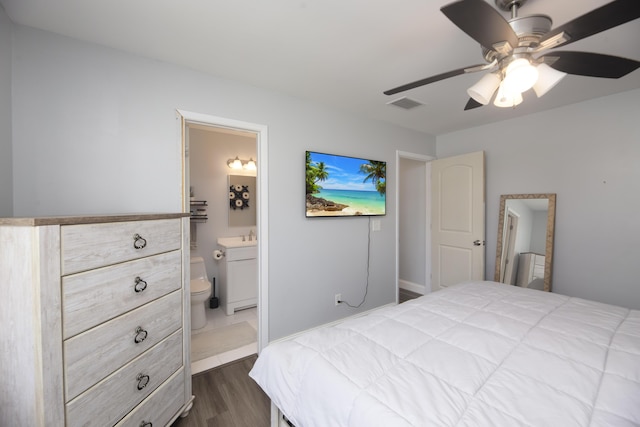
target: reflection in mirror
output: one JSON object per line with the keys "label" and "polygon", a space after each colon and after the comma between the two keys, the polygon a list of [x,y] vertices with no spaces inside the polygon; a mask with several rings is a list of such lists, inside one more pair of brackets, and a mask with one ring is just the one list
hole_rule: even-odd
{"label": "reflection in mirror", "polygon": [[551,279],[555,214],[556,194],[518,194],[501,196],[499,217],[495,275],[494,280],[503,283],[547,291],[551,291]]}
{"label": "reflection in mirror", "polygon": [[228,175],[229,196],[227,203],[229,204],[228,225],[231,227],[254,227],[256,224],[256,176],[234,175]]}

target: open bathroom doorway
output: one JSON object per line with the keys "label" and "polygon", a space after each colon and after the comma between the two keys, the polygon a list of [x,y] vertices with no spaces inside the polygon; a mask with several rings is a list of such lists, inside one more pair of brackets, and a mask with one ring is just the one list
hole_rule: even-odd
{"label": "open bathroom doorway", "polygon": [[[201,327],[191,331],[191,365],[193,374],[221,365],[257,352],[268,343],[267,310],[268,275],[267,270],[268,213],[267,204],[267,127],[262,125],[178,110],[182,149],[183,191],[183,204],[185,212],[192,212],[190,240],[191,246],[190,254],[192,262],[200,258],[204,261],[204,269],[215,291],[211,296],[219,299],[204,301],[206,322],[201,323]],[[225,285],[226,258],[216,259],[213,252],[220,249],[217,238],[244,236],[247,241],[250,235],[257,248],[257,261],[256,306],[239,306],[229,311],[220,301],[221,287]],[[230,186],[240,185],[241,206],[232,204]],[[201,310],[197,295],[191,290],[193,310]],[[237,157],[240,167],[233,168],[233,162]]]}
{"label": "open bathroom doorway", "polygon": [[401,151],[396,151],[396,234],[397,238],[396,259],[396,276],[398,303],[429,293],[431,289],[431,235],[430,231],[431,215],[430,211],[431,207],[430,195],[431,179],[430,175],[432,156]]}

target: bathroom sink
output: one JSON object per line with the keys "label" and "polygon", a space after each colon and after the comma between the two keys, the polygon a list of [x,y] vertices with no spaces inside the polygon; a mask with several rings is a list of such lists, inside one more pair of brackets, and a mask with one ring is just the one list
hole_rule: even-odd
{"label": "bathroom sink", "polygon": [[235,236],[233,237],[221,237],[217,239],[217,244],[225,248],[232,248],[241,247],[256,246],[258,241],[254,238],[250,241],[248,236],[245,236],[244,242],[242,236]]}

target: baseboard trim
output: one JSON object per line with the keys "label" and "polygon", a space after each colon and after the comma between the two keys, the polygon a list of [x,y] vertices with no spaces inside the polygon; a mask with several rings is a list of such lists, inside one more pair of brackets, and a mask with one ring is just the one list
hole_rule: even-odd
{"label": "baseboard trim", "polygon": [[398,282],[399,288],[408,290],[417,293],[421,295],[425,295],[426,291],[426,289],[424,285],[422,285],[411,282],[405,280],[399,279]]}

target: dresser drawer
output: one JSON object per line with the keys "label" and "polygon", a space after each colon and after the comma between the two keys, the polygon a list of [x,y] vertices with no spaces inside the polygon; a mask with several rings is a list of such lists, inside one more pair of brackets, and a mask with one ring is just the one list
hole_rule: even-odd
{"label": "dresser drawer", "polygon": [[67,426],[110,426],[115,424],[134,408],[183,365],[182,342],[182,328],[157,345],[74,399],[66,405]]}
{"label": "dresser drawer", "polygon": [[74,273],[173,250],[181,248],[181,224],[180,219],[165,219],[163,220],[138,221],[110,223],[67,225],[61,227],[61,248],[62,258],[61,262],[62,276]]}
{"label": "dresser drawer", "polygon": [[116,427],[139,427],[147,425],[150,422],[152,426],[165,427],[183,406],[185,400],[184,379],[184,374],[183,369],[182,368],[157,389],[137,407],[116,425]]}
{"label": "dresser drawer", "polygon": [[182,319],[182,312],[181,308],[182,292],[177,291],[96,327],[65,341],[64,345],[65,391],[66,401],[72,400],[76,396],[156,344],[181,327]]}
{"label": "dresser drawer", "polygon": [[[63,277],[62,282],[63,338],[68,338],[173,291],[181,288],[182,282],[181,251],[174,251],[138,260]],[[145,282],[137,281],[137,277]]]}

